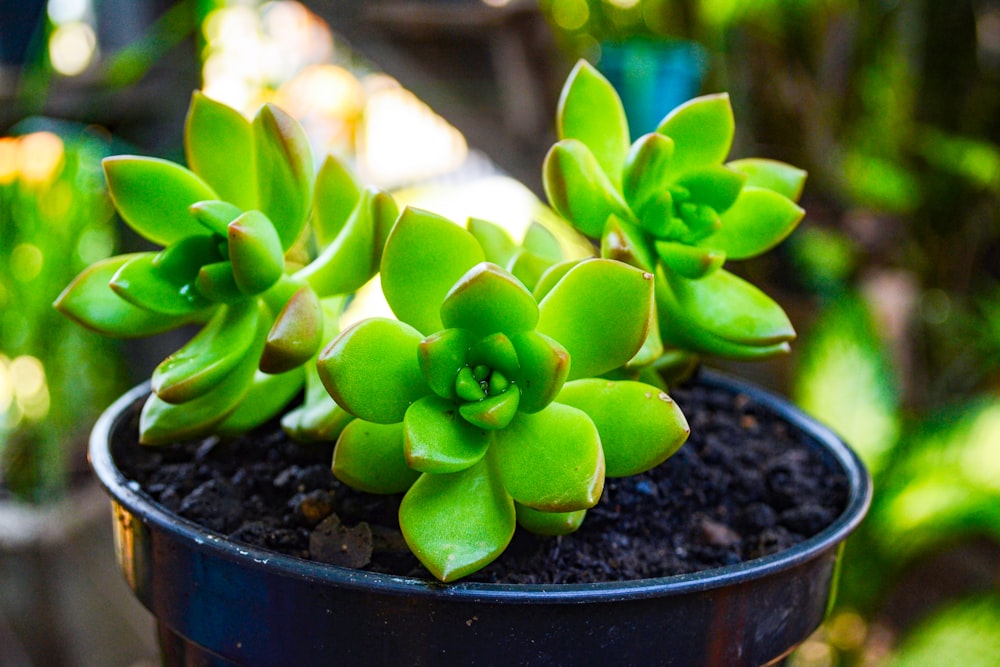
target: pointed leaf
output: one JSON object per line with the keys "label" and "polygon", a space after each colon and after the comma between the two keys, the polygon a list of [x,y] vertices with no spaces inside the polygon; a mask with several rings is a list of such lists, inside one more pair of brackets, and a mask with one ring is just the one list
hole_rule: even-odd
{"label": "pointed leaf", "polygon": [[283,373],[304,364],[316,354],[322,344],[324,336],[324,313],[319,299],[310,287],[305,286],[292,296],[278,315],[270,329],[260,363],[260,370],[269,374]]}
{"label": "pointed leaf", "polygon": [[202,317],[202,312],[190,313],[184,316],[168,315],[139,308],[118,296],[109,286],[109,282],[122,266],[139,254],[126,254],[98,261],[79,274],[64,290],[54,302],[55,308],[81,325],[105,336],[124,338],[142,337],[175,329]]}
{"label": "pointed leaf", "polygon": [[664,352],[664,348],[659,328],[659,319],[656,317],[652,317],[647,335],[642,347],[636,354],[625,366],[626,369],[642,369],[654,363],[663,358]]}
{"label": "pointed leaf", "polygon": [[157,253],[142,253],[135,256],[121,266],[111,279],[110,284],[115,293],[139,308],[169,315],[190,315],[207,307],[211,304],[196,290],[189,284],[179,284],[167,279],[154,264]]}
{"label": "pointed leaf", "polygon": [[232,203],[245,210],[257,208],[256,182],[254,178],[254,155],[253,134],[250,122],[237,111],[196,91],[193,95],[186,121],[184,134],[186,159],[190,168],[215,190],[221,199]]}
{"label": "pointed leaf", "polygon": [[600,251],[601,257],[626,263],[646,271],[652,271],[655,266],[655,260],[643,230],[637,226],[622,220],[616,216],[609,216],[604,231],[601,236],[601,246]]}
{"label": "pointed leaf", "polygon": [[722,227],[703,242],[707,246],[724,251],[731,259],[743,259],[756,256],[772,248],[786,238],[795,228],[804,216],[805,211],[785,196],[764,188],[745,187],[734,204],[722,217]]}
{"label": "pointed leaf", "polygon": [[194,173],[177,164],[157,158],[124,155],[105,158],[103,164],[109,192],[121,217],[137,233],[150,241],[165,246],[191,235],[205,234],[204,228],[189,212],[189,207],[196,202],[219,199],[218,195]]}
{"label": "pointed leaf", "polygon": [[793,201],[798,201],[801,196],[807,175],[805,171],[780,161],[760,158],[748,158],[729,162],[728,167],[747,176],[746,185],[765,188],[776,192]]}
{"label": "pointed leaf", "polygon": [[280,414],[301,391],[304,383],[304,370],[299,367],[288,372],[277,374],[268,374],[258,371],[255,375],[247,394],[234,411],[216,427],[215,431],[221,436],[233,436],[248,432],[264,424]]}
{"label": "pointed leaf", "polygon": [[320,248],[325,248],[336,239],[347,222],[361,196],[362,187],[354,173],[340,160],[329,154],[317,174],[313,196],[313,230],[316,235],[317,243]]}
{"label": "pointed leaf", "polygon": [[611,381],[600,379],[586,379],[567,383],[557,398],[558,403],[572,406],[585,412],[596,425],[605,457],[607,477],[620,477],[638,474],[659,465],[675,452],[684,443],[690,432],[686,419],[679,408],[667,393],[644,383],[628,381]]}
{"label": "pointed leaf", "polygon": [[462,404],[459,409],[461,416],[471,424],[480,428],[491,431],[506,428],[517,414],[520,395],[517,385],[512,385],[502,393],[489,396],[481,400]]}
{"label": "pointed leaf", "polygon": [[517,250],[517,246],[508,234],[501,226],[488,221],[475,218],[469,218],[466,226],[469,232],[476,238],[483,250],[486,261],[502,266],[506,266]]}
{"label": "pointed leaf", "polygon": [[657,255],[669,270],[689,279],[699,279],[719,269],[724,263],[726,259],[725,253],[719,251],[668,241],[656,241],[655,246]]}
{"label": "pointed leaf", "polygon": [[695,203],[709,206],[721,215],[733,205],[740,193],[746,180],[746,175],[721,165],[714,165],[688,171],[678,178],[676,184],[687,189],[690,194],[690,201]]}
{"label": "pointed leaf", "polygon": [[513,501],[503,488],[496,473],[484,458],[477,464],[460,472],[445,474],[423,474],[404,496],[399,512],[400,527],[410,549],[432,574],[442,581],[452,581],[477,571],[500,555],[510,542],[516,525]]}
{"label": "pointed leaf", "polygon": [[406,208],[401,214],[386,243],[381,264],[381,284],[385,296],[396,317],[428,335],[443,328],[440,316],[441,303],[452,287],[468,270],[485,258],[475,236],[444,218],[419,209]]}
{"label": "pointed leaf", "polygon": [[334,451],[332,468],[335,476],[350,487],[368,493],[387,494],[404,492],[419,478],[420,473],[409,468],[404,455],[403,423],[379,424],[357,419],[348,424],[341,434]]}
{"label": "pointed leaf", "polygon": [[577,139],[587,146],[597,159],[605,175],[615,182],[619,182],[622,166],[630,141],[629,129],[623,105],[617,93],[608,80],[586,61],[580,59],[574,67],[563,87],[557,107],[557,131],[559,139]]}
{"label": "pointed leaf", "polygon": [[626,157],[623,172],[623,191],[626,199],[634,210],[639,210],[650,197],[671,185],[673,172],[671,171],[674,143],[671,138],[654,132],[642,136],[632,145]]}
{"label": "pointed leaf", "polygon": [[218,200],[207,200],[194,203],[189,207],[189,211],[193,217],[209,231],[216,235],[223,237],[228,236],[228,225],[242,214],[243,210],[236,206],[227,202]]}
{"label": "pointed leaf", "polygon": [[494,432],[493,452],[505,489],[516,501],[538,510],[566,512],[590,508],[600,499],[604,481],[604,460],[597,428],[587,415],[576,408],[558,403],[552,403],[542,411],[534,414],[520,413],[505,429]]}
{"label": "pointed leaf", "polygon": [[274,226],[268,218],[261,212],[255,210],[246,212],[228,225],[229,258],[233,268],[233,276],[237,286],[244,294],[253,295],[265,291],[275,284],[284,272],[284,255],[280,239]]}
{"label": "pointed leaf", "polygon": [[530,292],[515,278],[499,266],[483,261],[472,268],[456,282],[444,299],[440,311],[441,320],[445,327],[466,329],[479,337],[498,332],[513,334],[533,329],[538,320],[538,305]]}
{"label": "pointed leaf", "polygon": [[472,334],[462,329],[445,329],[430,336],[421,341],[418,347],[419,362],[422,374],[432,391],[439,396],[446,399],[454,399],[456,395],[455,390],[456,378],[460,370],[467,366],[468,353],[475,340]]}
{"label": "pointed leaf", "polygon": [[297,239],[305,224],[311,203],[311,196],[314,176],[312,154],[304,132],[296,120],[280,109],[267,103],[259,110],[252,123],[256,153],[256,166],[259,209],[272,221],[280,237],[283,249],[287,250]]}
{"label": "pointed leaf", "polygon": [[562,250],[558,240],[546,227],[536,222],[532,222],[528,227],[522,245],[524,249],[541,258],[548,260],[552,263],[561,261],[563,258]]}
{"label": "pointed leaf", "polygon": [[544,512],[536,510],[519,503],[515,503],[517,522],[522,528],[539,535],[552,536],[565,535],[576,531],[586,516],[587,510],[580,510],[572,512]]}
{"label": "pointed leaf", "polygon": [[565,275],[539,305],[540,317],[536,330],[556,340],[568,351],[571,359],[569,378],[573,379],[598,375],[623,365],[640,349],[646,336],[652,314],[653,296],[652,275],[621,263],[602,259],[584,261]]}
{"label": "pointed leaf", "polygon": [[422,398],[411,405],[407,411],[404,420],[404,451],[409,467],[421,472],[436,473],[451,473],[466,469],[481,460],[489,447],[490,439],[488,432],[460,417],[456,405],[452,402],[433,395]]}
{"label": "pointed leaf", "polygon": [[584,144],[574,139],[565,139],[555,144],[546,155],[543,165],[543,185],[550,204],[561,215],[568,220],[584,235],[595,238],[600,234],[609,215],[614,214],[626,219],[630,218],[631,214],[624,200],[611,179],[602,171],[596,158]]}
{"label": "pointed leaf", "polygon": [[521,412],[535,413],[549,405],[561,389],[569,373],[570,367],[570,356],[564,347],[550,338],[535,331],[515,335],[512,339],[518,357],[520,370],[513,378],[521,393],[519,408]]}
{"label": "pointed leaf", "polygon": [[392,196],[375,188],[365,188],[361,193],[355,207],[337,236],[314,261],[295,274],[296,278],[308,281],[321,297],[354,292],[374,276],[379,267],[387,237],[398,214],[398,208]]}
{"label": "pointed leaf", "polygon": [[222,381],[244,358],[254,339],[254,334],[258,327],[259,310],[254,302],[247,301],[233,305],[221,307],[207,324],[188,342],[158,365],[151,376],[152,390],[163,400],[169,403],[181,403],[189,401],[207,392]]}
{"label": "pointed leaf", "polygon": [[337,403],[359,418],[378,423],[393,423],[402,421],[409,406],[430,391],[421,373],[416,349],[423,337],[413,328],[402,322],[381,318],[371,318],[360,322],[340,333],[320,355],[318,363],[319,373],[324,385]]}
{"label": "pointed leaf", "polygon": [[677,107],[667,115],[657,128],[657,132],[673,138],[675,149],[672,168],[677,175],[689,169],[722,163],[729,154],[735,133],[735,121],[728,94],[723,93],[697,97]]}

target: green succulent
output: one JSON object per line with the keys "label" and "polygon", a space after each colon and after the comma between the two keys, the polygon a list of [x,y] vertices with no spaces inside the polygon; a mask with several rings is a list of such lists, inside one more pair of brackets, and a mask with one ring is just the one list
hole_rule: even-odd
{"label": "green succulent", "polygon": [[[683,443],[689,430],[681,412],[663,391],[644,383],[597,378],[633,359],[646,339],[652,316],[653,283],[651,274],[607,258],[560,263],[552,252],[532,291],[510,271],[489,260],[517,256],[504,242],[482,244],[476,239],[497,238],[494,228],[473,220],[470,232],[430,212],[405,208],[386,242],[381,264],[382,290],[397,320],[371,317],[343,331],[319,354],[319,377],[336,402],[357,418],[345,427],[334,450],[333,471],[343,482],[369,493],[405,493],[398,513],[402,532],[412,551],[439,580],[450,581],[480,569],[506,549],[517,524],[544,535],[573,532],[602,493],[605,476],[632,475],[661,463]],[[533,240],[534,254],[551,245]]]}
{"label": "green succulent", "polygon": [[551,205],[581,233],[600,242],[601,256],[621,260],[654,274],[660,337],[667,349],[742,359],[762,358],[786,351],[795,333],[784,311],[759,289],[722,268],[727,259],[739,260],[757,256],[786,238],[805,214],[795,202],[802,192],[806,172],[774,160],[752,158],[726,162],[735,134],[734,116],[727,94],[709,95],[690,100],[667,115],[655,131],[631,142],[622,102],[609,82],[588,63],[579,61],[566,83],[557,109],[558,140],[544,161],[544,186]]}
{"label": "green succulent", "polygon": [[[331,157],[316,171],[311,150],[300,124],[275,106],[264,105],[252,120],[198,92],[194,94],[185,126],[187,167],[159,158],[124,155],[105,159],[104,168],[111,197],[122,219],[141,236],[164,249],[118,256],[95,264],[79,275],[56,300],[56,307],[71,318],[100,333],[117,337],[138,337],[167,331],[192,323],[202,325],[198,334],[154,369],[151,394],[142,411],[140,425],[142,443],[159,444],[219,432],[238,432],[254,427],[280,412],[304,386],[309,362],[333,333],[331,328],[345,295],[357,289],[377,272],[384,240],[399,211],[391,196],[371,188],[363,189],[345,166]],[[303,429],[340,418],[328,404],[321,414],[300,422]]]}

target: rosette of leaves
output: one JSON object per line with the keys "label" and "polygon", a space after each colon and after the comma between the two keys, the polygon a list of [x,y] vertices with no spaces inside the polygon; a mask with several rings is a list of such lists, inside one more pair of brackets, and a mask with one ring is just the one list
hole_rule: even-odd
{"label": "rosette of leaves", "polygon": [[668,114],[655,131],[631,142],[622,101],[608,81],[587,62],[579,61],[564,86],[557,110],[558,140],[544,161],[544,185],[550,204],[580,232],[599,241],[602,256],[621,260],[655,274],[659,330],[665,347],[696,353],[746,359],[762,358],[786,351],[795,333],[783,309],[760,290],[722,267],[727,260],[747,259],[763,253],[784,239],[803,217],[804,212],[796,203],[804,184],[806,172],[776,160],[750,158],[726,162],[735,134],[734,115],[726,93],[694,98]]}
{"label": "rosette of leaves", "polygon": [[197,334],[156,368],[151,377],[152,392],[139,417],[142,443],[160,444],[216,432],[241,432],[272,418],[303,388],[307,364],[331,335],[330,325],[345,295],[357,289],[377,271],[384,241],[399,210],[390,196],[377,190],[361,188],[350,171],[331,156],[316,173],[310,147],[299,123],[275,106],[264,105],[251,121],[227,106],[195,92],[186,121],[185,146],[188,167],[158,158],[127,155],[106,158],[104,166],[109,192],[122,220],[141,236],[163,249],[118,256],[96,263],[79,275],[55,302],[58,309],[81,324],[110,337],[140,337],[195,323],[201,326]]}
{"label": "rosette of leaves", "polygon": [[334,452],[333,471],[343,482],[369,493],[404,493],[399,512],[400,527],[411,550],[437,578],[448,582],[480,569],[506,549],[517,524],[544,535],[574,531],[602,493],[605,476],[632,475],[661,463],[685,441],[688,430],[682,413],[664,392],[643,383],[595,378],[631,360],[644,341],[652,316],[652,275],[606,258],[555,264],[541,275],[533,292],[509,271],[490,261],[475,235],[441,217],[415,209],[405,209],[388,237],[381,264],[382,290],[397,319],[367,318],[340,333],[319,355],[319,375],[336,402],[357,417],[343,430]]}

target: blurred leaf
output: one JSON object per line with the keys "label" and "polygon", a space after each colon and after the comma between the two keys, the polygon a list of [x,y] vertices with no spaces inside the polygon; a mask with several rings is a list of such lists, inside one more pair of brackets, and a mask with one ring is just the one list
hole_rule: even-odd
{"label": "blurred leaf", "polygon": [[557,131],[559,139],[576,139],[583,143],[593,155],[606,177],[617,184],[620,178],[624,159],[629,148],[630,138],[626,115],[618,94],[605,77],[586,61],[579,60],[567,78],[557,106]]}
{"label": "blurred leaf", "polygon": [[885,663],[887,667],[936,667],[947,665],[966,667],[995,667],[1000,656],[1000,597],[994,593],[962,600],[941,609],[925,620],[905,637],[894,655]]}
{"label": "blurred leaf", "polygon": [[257,209],[257,188],[254,172],[255,157],[251,124],[236,110],[197,91],[193,95],[186,120],[184,136],[187,162],[191,169],[215,190],[221,199],[245,210]]}

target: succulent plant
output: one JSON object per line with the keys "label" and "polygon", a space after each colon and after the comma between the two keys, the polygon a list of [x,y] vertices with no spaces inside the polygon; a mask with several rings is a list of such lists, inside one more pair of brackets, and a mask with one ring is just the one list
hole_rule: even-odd
{"label": "succulent plant", "polygon": [[748,259],[768,250],[785,238],[804,216],[798,204],[806,173],[780,161],[752,158],[726,162],[735,134],[734,115],[726,93],[695,98],[666,115],[656,130],[631,142],[622,102],[609,82],[585,61],[579,61],[565,84],[557,111],[558,141],[550,150],[543,166],[545,190],[552,206],[581,233],[600,242],[601,256],[627,262],[655,275],[659,333],[666,349],[744,359],[763,358],[786,351],[795,333],[782,308],[760,290],[723,268],[726,260]]}
{"label": "succulent plant", "polygon": [[[275,106],[265,104],[251,121],[227,106],[195,92],[185,126],[186,167],[160,158],[124,155],[103,161],[109,192],[122,219],[141,236],[164,249],[117,256],[90,266],[67,287],[54,304],[65,314],[93,330],[115,337],[137,337],[163,332],[194,323],[202,326],[198,334],[154,369],[151,381],[153,392],[141,411],[140,426],[142,443],[159,444],[207,434],[248,430],[274,416],[303,388],[309,364],[329,337],[344,296],[356,290],[377,271],[385,238],[399,211],[391,196],[372,188],[362,188],[345,165],[330,156],[316,173],[310,148],[300,124]],[[343,422],[329,403],[298,421],[303,431],[324,421]]]}
{"label": "succulent plant", "polygon": [[[550,268],[539,273],[533,292],[511,272],[488,260],[523,256],[502,241],[485,249],[477,239],[498,239],[494,228],[473,220],[473,233],[429,212],[407,208],[402,212],[386,243],[381,264],[382,290],[397,319],[369,318],[341,332],[319,355],[319,377],[338,404],[357,417],[343,430],[334,452],[333,473],[351,486],[373,493],[405,493],[398,513],[402,532],[413,553],[441,580],[450,581],[478,570],[505,550],[518,523],[535,533],[558,534],[574,531],[601,495],[605,476],[632,475],[661,463],[683,443],[689,430],[680,410],[661,389],[634,381],[613,381],[597,377],[632,360],[646,338],[652,314],[652,275],[614,260],[592,259],[561,264],[549,253]],[[551,245],[535,240],[535,250]]]}

